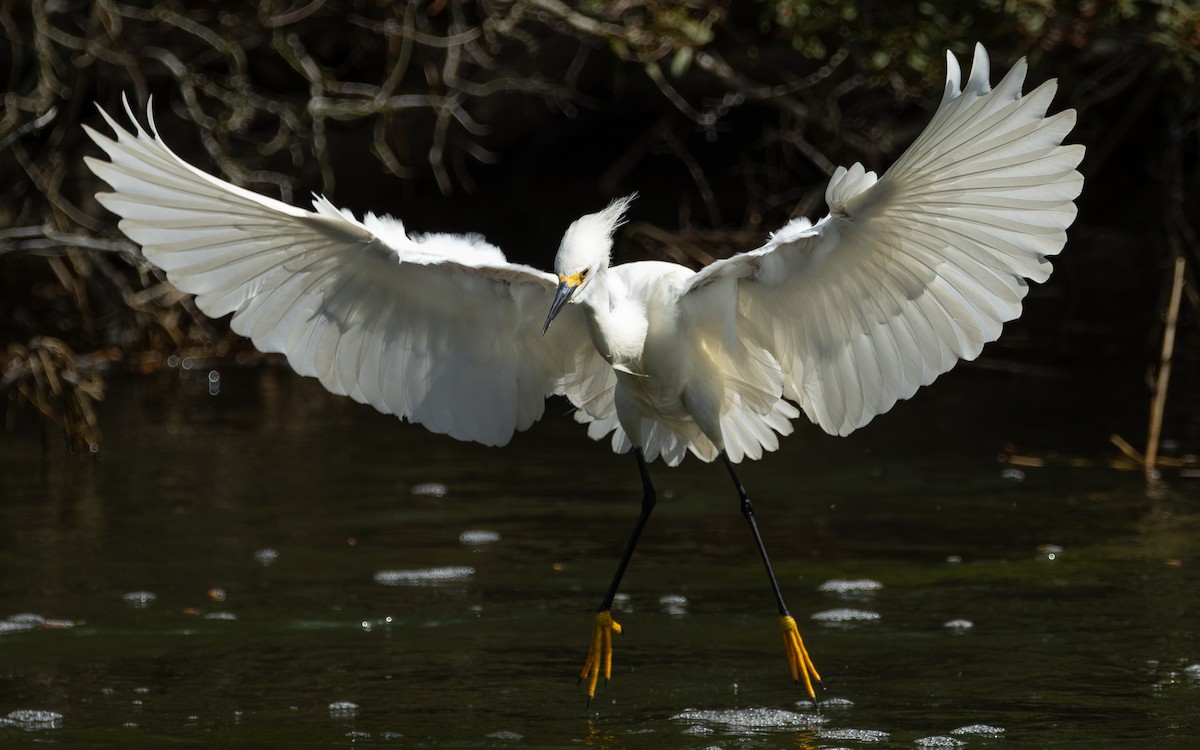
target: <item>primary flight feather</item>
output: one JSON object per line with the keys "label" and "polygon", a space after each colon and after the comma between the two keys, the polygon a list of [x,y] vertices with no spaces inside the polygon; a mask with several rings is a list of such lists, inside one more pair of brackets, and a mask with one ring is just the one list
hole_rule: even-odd
{"label": "primary flight feather", "polygon": [[[698,272],[665,261],[610,265],[612,235],[622,222],[632,195],[572,223],[563,237],[551,274],[508,262],[501,251],[476,235],[409,235],[398,219],[368,215],[361,221],[318,196],[309,212],[237,187],[184,162],[129,112],[133,133],[102,112],[116,139],[86,129],[110,160],[87,158],[88,167],[113,188],[96,198],[121,218],[119,227],[208,315],[232,314],[231,327],[264,351],[283,353],[297,373],[317,377],[327,389],[459,439],[501,445],[542,416],[547,396],[566,396],[594,439],[610,438],[615,451],[636,453],[646,492],[642,514],[597,618],[588,664],[593,692],[602,654],[610,654],[612,597],[655,498],[645,463],[660,458],[675,466],[689,451],[707,462],[721,457],[734,478],[746,517],[754,527],[752,508],[732,464],[774,450],[801,411],[828,432],[845,436],[1000,336],[1003,323],[1019,315],[1028,280],[1045,281],[1075,215],[1083,147],[1061,144],[1076,120],[1072,110],[1046,115],[1057,86],[1052,80],[1023,95],[1024,59],[991,89],[987,53],[978,45],[965,87],[956,59],[948,54],[946,91],[929,125],[881,178],[857,164],[836,170],[825,192],[830,214],[814,224],[802,218],[783,226],[760,248],[712,264]],[[817,677],[771,573],[794,677]],[[758,549],[771,569],[755,527]]]}

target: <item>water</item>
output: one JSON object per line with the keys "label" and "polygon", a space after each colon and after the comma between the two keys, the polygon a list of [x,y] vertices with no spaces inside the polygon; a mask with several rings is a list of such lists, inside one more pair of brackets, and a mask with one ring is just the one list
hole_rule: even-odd
{"label": "water", "polygon": [[117,379],[101,409],[106,442],[99,460],[66,455],[52,434],[47,451],[27,410],[0,444],[0,745],[139,748],[161,746],[551,748],[1192,748],[1200,745],[1200,492],[1195,481],[1171,476],[1149,488],[1138,474],[1099,466],[1015,468],[995,460],[1007,441],[1041,453],[1103,457],[1110,431],[1140,437],[1144,399],[1135,385],[1112,392],[1110,374],[1092,373],[1090,381],[1029,379],[977,368],[959,370],[849,439],[833,439],[802,425],[781,452],[743,470],[788,600],[826,685],[815,712],[790,680],[766,581],[723,471],[690,459],[675,471],[654,466],[661,499],[623,585],[613,680],[588,707],[577,683],[593,612],[638,509],[640,483],[632,460],[592,443],[555,402],[544,421],[503,450],[458,443],[397,422],[278,370],[222,370],[216,397],[206,373]]}

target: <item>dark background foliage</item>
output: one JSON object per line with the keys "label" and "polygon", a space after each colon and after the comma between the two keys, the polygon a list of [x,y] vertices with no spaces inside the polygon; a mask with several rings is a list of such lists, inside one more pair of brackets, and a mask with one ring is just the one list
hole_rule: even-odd
{"label": "dark background foliage", "polygon": [[[1022,55],[1029,57],[1031,84],[1056,76],[1061,87],[1053,109],[1075,107],[1080,121],[1070,140],[1088,145],[1080,215],[1050,283],[1031,292],[1025,317],[1008,327],[1000,357],[1015,367],[1086,367],[1110,357],[1156,359],[1167,261],[1178,254],[1196,260],[1198,233],[1200,8],[1172,0],[931,0],[920,3],[814,0],[715,3],[681,0],[564,3],[558,0],[394,2],[378,0],[272,0],[256,3],[209,0],[0,0],[0,346],[7,346],[1,388],[94,444],[99,437],[90,409],[107,367],[155,368],[176,360],[258,356],[219,322],[208,321],[144,262],[92,195],[104,186],[83,167],[83,156],[97,153],[80,124],[104,128],[93,102],[119,118],[123,94],[140,119],[150,101],[162,137],[184,158],[249,188],[303,205],[314,191],[353,211],[396,214],[413,231],[480,231],[517,261],[548,267],[566,224],[620,194],[641,194],[617,247],[617,261],[659,256],[695,265],[755,245],[792,215],[821,216],[825,181],[835,166],[858,162],[882,172],[924,125],[943,90],[947,48],[968,68],[973,42],[987,45],[995,79]],[[1178,356],[1194,358],[1196,293],[1190,278]]]}

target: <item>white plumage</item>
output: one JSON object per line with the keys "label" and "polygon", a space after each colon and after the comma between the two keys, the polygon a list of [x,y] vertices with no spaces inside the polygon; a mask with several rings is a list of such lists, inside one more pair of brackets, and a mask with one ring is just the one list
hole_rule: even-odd
{"label": "white plumage", "polygon": [[[317,377],[326,388],[456,438],[500,446],[541,416],[547,395],[566,395],[595,439],[612,432],[614,450],[641,444],[647,457],[677,464],[688,450],[708,461],[723,447],[734,461],[775,449],[799,407],[828,433],[847,435],[999,336],[1002,323],[1019,315],[1028,280],[1045,281],[1074,215],[1083,147],[1060,145],[1074,123],[1073,110],[1046,117],[1054,81],[1022,97],[1023,59],[990,91],[986,53],[977,46],[971,75],[961,92],[959,67],[951,54],[944,97],[929,126],[881,179],[857,165],[836,170],[825,193],[831,213],[814,225],[801,218],[778,230],[762,248],[714,263],[697,274],[674,264],[644,262],[608,267],[612,232],[620,224],[628,198],[574,223],[565,234],[556,264],[559,277],[509,262],[479,235],[407,235],[400,220],[369,215],[362,221],[316,197],[313,212],[299,209],[209,176],[176,157],[151,129],[129,133],[104,114],[117,140],[87,130],[112,161],[87,159],[88,166],[115,190],[96,197],[121,218],[120,228],[209,316],[233,315],[231,326],[264,351],[284,353],[297,373]],[[592,272],[543,338],[539,327],[561,279],[586,269]]]}
{"label": "white plumage", "polygon": [[849,434],[998,337],[1004,322],[1019,316],[1028,280],[1045,281],[1076,212],[1083,147],[1061,145],[1076,120],[1073,110],[1045,116],[1057,85],[1051,80],[1023,97],[1023,59],[991,90],[987,54],[978,46],[966,86],[951,55],[944,97],[927,128],[882,178],[857,165],[836,170],[825,192],[830,214],[814,224],[799,218],[776,231],[762,248],[713,263],[699,272],[661,261],[610,266],[611,240],[633,196],[574,222],[563,235],[553,275],[510,262],[478,235],[408,235],[399,220],[368,215],[361,222],[318,196],[308,212],[220,181],[182,161],[150,130],[127,131],[104,113],[117,139],[87,131],[111,161],[88,158],[87,165],[114,190],[96,197],[121,218],[120,229],[211,317],[233,314],[231,327],[264,351],[284,353],[297,373],[317,377],[326,388],[455,438],[500,446],[542,416],[547,396],[564,395],[595,440],[611,435],[614,451],[636,450],[645,490],[643,510],[597,618],[586,673],[593,693],[600,663],[611,662],[612,599],[655,498],[645,461],[678,464],[689,451],[705,461],[725,457],[774,589],[794,677],[818,678],[782,598],[733,463],[774,450],[801,411],[830,434]]}

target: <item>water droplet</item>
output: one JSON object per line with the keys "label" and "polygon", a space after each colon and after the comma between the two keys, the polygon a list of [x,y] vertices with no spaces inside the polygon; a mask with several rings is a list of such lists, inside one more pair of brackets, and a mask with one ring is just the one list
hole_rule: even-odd
{"label": "water droplet", "polygon": [[1037,547],[1038,556],[1049,561],[1054,561],[1062,554],[1064,550],[1061,546],[1053,544],[1042,544]]}
{"label": "water droplet", "polygon": [[516,742],[523,739],[523,735],[509,730],[500,730],[487,735],[487,738],[510,742]]}
{"label": "water droplet", "polygon": [[135,591],[124,594],[122,598],[127,604],[135,608],[146,608],[157,599],[157,595],[152,592],[146,591]]}
{"label": "water droplet", "polygon": [[264,548],[254,552],[254,558],[259,564],[266,565],[273,564],[278,558],[280,553],[276,550],[271,548]]}
{"label": "water droplet", "polygon": [[377,627],[386,627],[393,623],[393,618],[390,616],[385,617],[373,620],[363,620],[360,622],[360,626],[363,630],[368,632],[372,631]]}
{"label": "water droplet", "polygon": [[1025,480],[1025,472],[1015,468],[1005,468],[1001,473],[1001,478],[1006,480],[1019,482]]}
{"label": "water droplet", "polygon": [[969,620],[960,618],[958,619],[954,619],[943,623],[943,627],[954,630],[959,632],[963,632],[974,627],[974,623]]}
{"label": "water droplet", "polygon": [[353,718],[357,715],[359,708],[358,704],[348,701],[336,701],[329,704],[328,709],[331,717],[338,718]]}

